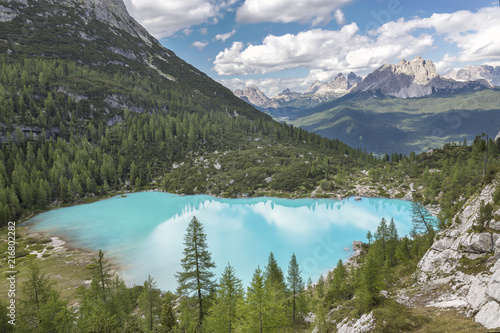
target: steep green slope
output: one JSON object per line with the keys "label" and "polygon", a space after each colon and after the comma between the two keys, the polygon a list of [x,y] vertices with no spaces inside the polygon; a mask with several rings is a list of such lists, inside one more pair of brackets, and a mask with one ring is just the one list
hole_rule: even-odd
{"label": "steep green slope", "polygon": [[[190,103],[190,108],[199,107],[196,111],[218,109],[255,118],[265,117],[237,98],[230,91],[178,57],[171,51],[162,46],[128,15],[121,1],[68,1],[64,3],[41,0],[28,2],[20,1],[0,1],[3,13],[10,13],[11,20],[0,22],[0,53],[22,62],[25,58],[41,57],[70,60],[82,65],[89,65],[96,74],[82,80],[81,76],[60,82],[54,82],[56,90],[85,99],[100,109],[106,108],[115,111],[126,106],[131,110],[144,111],[151,111],[151,95],[156,95],[156,108],[171,110],[174,101],[186,104]],[[135,82],[123,83],[122,77],[129,79],[133,77]],[[137,90],[149,93],[149,95],[133,94]]]}
{"label": "steep green slope", "polygon": [[500,89],[486,90],[451,93],[436,93],[428,97],[407,99],[377,97],[367,93],[350,94],[337,100],[312,109],[293,114],[290,123],[330,138],[337,138],[355,147],[361,147],[377,153],[396,152],[408,153],[412,151],[420,152],[432,148],[441,147],[445,142],[472,140],[476,134],[484,132],[493,137],[498,131],[496,124],[500,123]]}

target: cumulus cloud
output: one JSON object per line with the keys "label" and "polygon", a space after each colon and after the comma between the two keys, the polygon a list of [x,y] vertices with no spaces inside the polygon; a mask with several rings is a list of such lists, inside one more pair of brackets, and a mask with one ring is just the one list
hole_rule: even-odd
{"label": "cumulus cloud", "polygon": [[345,25],[339,30],[312,29],[295,35],[289,34],[278,36],[268,35],[260,45],[245,45],[240,42],[234,42],[232,46],[219,53],[214,61],[214,70],[220,75],[262,74],[296,68],[309,68],[312,75],[319,77],[323,71],[325,76],[332,76],[336,73],[349,71],[366,72],[384,64],[419,55],[433,47],[436,36],[442,37],[446,42],[459,48],[458,55],[447,55],[438,65],[438,69],[449,70],[454,62],[465,62],[500,59],[500,40],[497,35],[500,30],[500,7],[487,7],[474,13],[469,11],[460,11],[448,14],[435,14],[427,18],[414,18],[410,20],[401,19],[389,22],[362,35],[356,23]]}
{"label": "cumulus cloud", "polygon": [[195,41],[191,46],[197,48],[199,50],[201,50],[208,45],[208,42]]}
{"label": "cumulus cloud", "polygon": [[[244,23],[279,22],[283,23],[298,22],[303,23],[311,21],[313,25],[322,24],[326,24],[332,20],[332,12],[341,7],[353,1],[351,0],[297,0],[292,3],[288,0],[247,0],[237,9],[236,18],[237,22]],[[337,17],[337,13],[333,14]]]}
{"label": "cumulus cloud", "polygon": [[227,4],[223,3],[218,5],[212,1],[206,0],[175,0],[169,1],[147,0],[124,0],[130,14],[146,28],[151,34],[160,39],[172,35],[178,31],[200,24],[214,20],[220,14],[220,10]]}
{"label": "cumulus cloud", "polygon": [[335,9],[334,17],[338,25],[343,25],[347,22],[345,22],[345,18],[344,14],[341,9],[337,9],[336,11]]}
{"label": "cumulus cloud", "polygon": [[288,34],[281,36],[268,35],[261,45],[250,45],[245,48],[242,42],[236,42],[231,46],[218,54],[214,62],[214,69],[220,75],[263,74],[271,72],[302,67],[327,71],[359,70],[368,67],[378,67],[389,59],[406,57],[421,52],[432,44],[432,37],[424,34],[415,37],[410,35],[400,36],[389,36],[384,34],[375,39],[359,34],[359,29],[355,22],[335,31],[316,29],[301,32],[296,35]]}
{"label": "cumulus cloud", "polygon": [[218,40],[224,42],[235,34],[236,31],[235,30],[231,30],[233,31],[223,34],[218,34],[215,36],[215,40]]}
{"label": "cumulus cloud", "polygon": [[433,29],[435,33],[444,37],[445,41],[458,47],[461,51],[455,56],[447,55],[448,61],[466,62],[477,61],[493,58],[500,58],[500,40],[497,35],[500,30],[500,7],[491,7],[483,8],[474,13],[466,10],[443,14],[434,14],[428,18],[417,18],[406,21],[402,19],[385,24],[372,33],[377,34],[406,36],[419,29]]}

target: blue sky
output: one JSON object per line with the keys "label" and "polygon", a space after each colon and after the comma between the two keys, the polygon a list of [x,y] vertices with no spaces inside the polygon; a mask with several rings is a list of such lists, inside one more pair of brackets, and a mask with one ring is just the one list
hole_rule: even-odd
{"label": "blue sky", "polygon": [[500,65],[500,6],[497,1],[485,0],[308,0],[124,0],[131,15],[159,40],[166,47],[188,62],[231,89],[257,86],[271,97],[287,88],[296,91],[304,91],[315,79],[324,82],[334,79],[339,72],[348,74],[351,70],[362,77],[385,63],[398,63],[402,58],[411,59],[417,55],[434,62],[440,74],[445,74],[454,68],[485,63]]}

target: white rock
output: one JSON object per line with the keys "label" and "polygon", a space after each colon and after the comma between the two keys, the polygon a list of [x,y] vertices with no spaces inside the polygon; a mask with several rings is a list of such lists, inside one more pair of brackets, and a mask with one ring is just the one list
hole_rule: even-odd
{"label": "white rock", "polygon": [[353,320],[347,321],[345,320],[338,324],[337,327],[338,333],[357,333],[372,332],[375,327],[375,318],[372,312],[368,314],[364,314],[357,320]]}
{"label": "white rock", "polygon": [[470,234],[461,244],[466,252],[477,253],[490,253],[493,249],[492,236],[488,233],[482,233],[480,234]]}
{"label": "white rock", "polygon": [[491,277],[486,290],[486,294],[496,301],[500,303],[500,270],[497,270]]}
{"label": "white rock", "polygon": [[476,312],[489,301],[486,295],[485,288],[486,284],[478,279],[475,279],[471,284],[468,293],[466,297],[467,302],[469,303],[474,313]]}
{"label": "white rock", "polygon": [[468,304],[467,301],[460,299],[452,299],[454,300],[449,300],[437,302],[431,302],[426,305],[429,307],[450,308],[460,308],[467,307]]}
{"label": "white rock", "polygon": [[486,327],[487,329],[491,329],[500,328],[500,304],[494,301],[492,301],[483,306],[480,310],[475,317],[475,321],[480,323]]}

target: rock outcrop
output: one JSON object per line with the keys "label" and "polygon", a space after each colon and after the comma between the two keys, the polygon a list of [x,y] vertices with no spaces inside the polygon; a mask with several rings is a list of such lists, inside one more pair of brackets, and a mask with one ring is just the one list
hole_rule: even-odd
{"label": "rock outcrop", "polygon": [[472,197],[455,217],[453,225],[449,228],[438,233],[434,243],[419,263],[419,283],[423,291],[434,290],[444,285],[449,291],[426,302],[428,306],[447,308],[459,308],[466,314],[489,329],[500,328],[500,224],[500,210],[497,205],[494,211],[493,216],[486,224],[486,228],[481,232],[477,232],[477,224],[481,203],[495,205],[493,201],[493,194],[499,184],[497,180]]}
{"label": "rock outcrop", "polygon": [[434,63],[429,60],[425,60],[419,56],[410,61],[402,60],[396,65],[388,64],[382,66],[371,73],[358,85],[351,90],[365,92],[369,91],[399,98],[411,98],[427,96],[437,91],[453,91],[463,89],[467,89],[494,88],[491,84],[485,80],[461,82],[444,78],[437,73]]}

